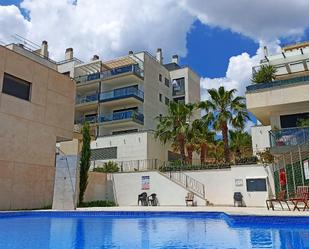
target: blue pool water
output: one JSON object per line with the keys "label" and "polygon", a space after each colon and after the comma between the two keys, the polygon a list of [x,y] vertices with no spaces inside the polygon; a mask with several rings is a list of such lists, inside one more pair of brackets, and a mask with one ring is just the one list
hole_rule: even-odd
{"label": "blue pool water", "polygon": [[181,249],[200,249],[209,248],[213,249],[250,248],[267,248],[302,249],[309,248],[309,217],[269,217],[247,216],[229,216],[223,213],[205,213],[201,212],[195,213],[182,212],[178,213],[166,212],[17,212],[15,213],[0,213],[0,249],[7,249],[100,249],[107,248],[150,249],[163,248],[170,249],[174,248]]}

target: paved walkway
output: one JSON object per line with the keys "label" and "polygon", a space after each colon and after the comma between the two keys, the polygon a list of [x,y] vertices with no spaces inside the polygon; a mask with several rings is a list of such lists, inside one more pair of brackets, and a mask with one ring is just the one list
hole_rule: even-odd
{"label": "paved walkway", "polygon": [[259,208],[259,207],[254,208],[252,207],[237,207],[217,206],[213,206],[201,207],[203,206],[196,207],[174,206],[159,206],[155,207],[149,206],[148,207],[142,206],[123,206],[121,207],[106,207],[84,208],[78,208],[77,211],[164,211],[181,212],[185,211],[192,212],[222,212],[233,215],[246,215],[281,216],[309,216],[309,211],[281,211],[279,207],[277,207],[277,210],[273,211],[263,207]]}

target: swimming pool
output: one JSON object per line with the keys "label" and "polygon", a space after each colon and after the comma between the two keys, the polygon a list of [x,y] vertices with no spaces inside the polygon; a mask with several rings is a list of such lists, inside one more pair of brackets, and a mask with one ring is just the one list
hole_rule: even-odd
{"label": "swimming pool", "polygon": [[174,248],[181,249],[193,248],[198,249],[210,248],[214,249],[237,248],[285,248],[302,249],[309,248],[309,217],[238,216],[231,216],[217,212],[95,212],[17,212],[11,213],[2,212],[0,216],[0,249],[7,249],[74,249],[103,249],[124,248],[133,249],[137,248],[150,249],[163,248],[170,249]]}

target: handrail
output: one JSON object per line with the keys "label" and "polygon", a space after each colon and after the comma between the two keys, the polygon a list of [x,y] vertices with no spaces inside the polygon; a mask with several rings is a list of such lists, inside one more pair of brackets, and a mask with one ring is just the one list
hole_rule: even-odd
{"label": "handrail", "polygon": [[188,190],[196,194],[202,196],[200,197],[205,198],[205,185],[192,177],[186,174],[181,171],[171,171],[167,173],[167,176],[172,180],[176,182],[187,189]]}
{"label": "handrail", "polygon": [[[115,161],[113,160],[117,165],[119,169],[119,172],[132,172],[145,171],[158,170],[161,165],[163,165],[163,162],[158,159],[138,159],[138,160],[118,161],[117,160]],[[94,168],[99,168],[104,166],[104,162],[99,160],[94,160],[96,161],[93,161]]]}

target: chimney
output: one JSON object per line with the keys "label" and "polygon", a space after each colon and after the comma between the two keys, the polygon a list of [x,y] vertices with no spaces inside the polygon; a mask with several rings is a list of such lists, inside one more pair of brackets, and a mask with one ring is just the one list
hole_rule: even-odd
{"label": "chimney", "polygon": [[65,60],[69,60],[73,59],[73,48],[67,48],[65,52]]}
{"label": "chimney", "polygon": [[173,55],[172,58],[172,63],[180,64],[179,63],[179,59],[178,55]]}
{"label": "chimney", "polygon": [[156,58],[157,60],[161,65],[163,62],[162,49],[160,48],[157,49]]}
{"label": "chimney", "polygon": [[99,58],[99,56],[97,55],[93,55],[92,61],[98,60]]}
{"label": "chimney", "polygon": [[264,56],[267,57],[268,57],[268,51],[267,46],[264,46],[263,48]]}
{"label": "chimney", "polygon": [[47,41],[43,40],[45,41],[42,41],[41,49],[40,54],[45,57],[48,58],[49,54],[48,53],[48,45]]}
{"label": "chimney", "polygon": [[133,51],[128,51],[130,52],[127,54],[132,55],[134,54]]}

